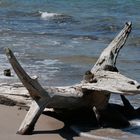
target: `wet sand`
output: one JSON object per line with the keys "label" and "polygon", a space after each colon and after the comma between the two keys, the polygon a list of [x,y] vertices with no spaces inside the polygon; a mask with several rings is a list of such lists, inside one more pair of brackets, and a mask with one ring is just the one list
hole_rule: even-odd
{"label": "wet sand", "polygon": [[66,139],[71,140],[84,140],[86,139],[78,136],[76,136],[76,134],[67,128],[64,128],[64,123],[53,118],[42,114],[36,124],[35,129],[32,135],[20,135],[16,134],[17,130],[19,127],[27,111],[23,110],[19,110],[18,107],[11,107],[3,105],[0,105],[0,140],[26,140],[47,140],[45,139],[52,140],[62,140]]}

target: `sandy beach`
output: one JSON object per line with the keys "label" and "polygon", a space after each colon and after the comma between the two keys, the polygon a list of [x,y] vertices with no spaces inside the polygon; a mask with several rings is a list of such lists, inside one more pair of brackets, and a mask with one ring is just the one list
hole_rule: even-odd
{"label": "sandy beach", "polygon": [[34,133],[31,135],[20,135],[16,134],[16,132],[20,125],[27,111],[23,110],[19,110],[18,107],[11,107],[3,105],[0,105],[0,140],[21,140],[26,140],[47,140],[45,139],[52,140],[62,140],[66,139],[71,140],[82,140],[86,139],[78,136],[70,130],[66,129],[68,128],[63,128],[64,126],[63,122],[61,122],[53,118],[42,114],[39,119],[35,127]]}
{"label": "sandy beach", "polygon": [[[0,105],[0,140],[25,140],[47,140],[45,139],[52,140],[98,140],[130,140],[132,139],[139,140],[139,137],[140,138],[138,134],[135,134],[135,129],[133,127],[134,131],[134,132],[128,133],[126,130],[126,132],[119,129],[113,129],[109,128],[103,129],[99,129],[95,130],[95,129],[89,131],[89,132],[81,134],[84,136],[79,136],[70,129],[65,127],[64,128],[64,123],[56,119],[43,114],[40,117],[36,125],[32,135],[20,135],[16,134],[17,131],[27,111],[23,109],[19,109],[19,108],[15,106],[13,107],[6,106],[4,105]],[[82,129],[81,130],[79,129],[82,133]],[[83,130],[85,130],[85,128],[83,127],[84,128]]]}

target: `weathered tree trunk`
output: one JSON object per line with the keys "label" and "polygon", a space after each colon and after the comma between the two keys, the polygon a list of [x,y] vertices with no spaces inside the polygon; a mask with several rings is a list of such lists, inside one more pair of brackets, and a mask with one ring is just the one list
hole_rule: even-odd
{"label": "weathered tree trunk", "polygon": [[122,30],[117,36],[102,53],[98,60],[89,73],[87,73],[88,78],[86,78],[78,84],[72,86],[62,87],[48,87],[45,89],[38,83],[37,79],[32,79],[23,69],[16,59],[14,55],[10,49],[6,49],[6,54],[13,68],[21,81],[28,91],[32,99],[32,103],[30,108],[18,131],[18,134],[27,134],[31,132],[35,124],[40,115],[43,111],[45,107],[49,108],[60,109],[66,109],[71,110],[80,108],[85,107],[89,108],[94,107],[98,110],[104,110],[108,104],[109,98],[111,93],[123,94],[127,94],[131,95],[140,94],[139,83],[131,79],[124,76],[119,73],[116,67],[116,61],[118,54],[120,50],[123,46],[131,30],[131,24],[129,21]]}
{"label": "weathered tree trunk", "polygon": [[43,99],[41,99],[37,101],[33,100],[29,110],[28,113],[27,113],[25,118],[19,129],[17,133],[20,134],[30,134],[34,128],[34,126],[39,117],[42,113],[45,107],[46,107],[47,101],[48,100],[41,98]]}

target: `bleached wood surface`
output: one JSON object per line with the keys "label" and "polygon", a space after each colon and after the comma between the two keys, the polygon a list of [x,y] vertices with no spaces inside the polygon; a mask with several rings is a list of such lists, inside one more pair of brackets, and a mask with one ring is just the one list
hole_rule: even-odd
{"label": "bleached wood surface", "polygon": [[47,108],[62,109],[68,109],[70,110],[83,107],[96,107],[97,110],[102,110],[107,106],[111,93],[127,95],[131,95],[140,94],[139,83],[132,79],[128,78],[124,76],[119,73],[116,67],[116,60],[119,52],[125,43],[128,36],[131,30],[131,21],[125,24],[123,29],[102,53],[96,63],[91,70],[91,74],[93,74],[89,82],[85,80],[81,81],[81,83],[70,86],[64,87],[49,87],[43,88],[36,79],[31,78],[24,70],[19,63],[13,53],[10,49],[6,49],[6,54],[13,68],[21,81],[26,88],[19,86],[15,87],[14,85],[0,85],[1,95],[9,98],[18,102],[20,102],[28,106],[31,105],[29,110],[18,131],[19,134],[27,134],[31,132],[35,124],[40,115],[46,106]]}

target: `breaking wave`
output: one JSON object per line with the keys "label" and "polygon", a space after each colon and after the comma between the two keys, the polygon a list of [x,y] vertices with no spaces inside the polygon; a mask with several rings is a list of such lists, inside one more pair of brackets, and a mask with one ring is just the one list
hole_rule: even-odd
{"label": "breaking wave", "polygon": [[39,11],[39,13],[42,19],[46,20],[52,18],[57,17],[55,16],[60,16],[60,14],[54,13],[43,12]]}
{"label": "breaking wave", "polygon": [[73,18],[72,16],[64,14],[55,13],[45,12],[39,11],[38,13],[40,14],[40,18],[43,20],[50,20],[48,21],[53,20],[51,21],[61,23],[66,22],[76,22]]}
{"label": "breaking wave", "polygon": [[[9,19],[10,18],[17,20],[17,18],[22,18],[20,19],[25,18],[30,18],[28,19],[35,18],[40,18],[42,20],[51,21],[55,23],[60,23],[71,22],[69,23],[74,22],[76,22],[72,16],[66,14],[56,13],[50,12],[44,11],[46,12],[38,11],[34,11],[28,12],[30,11],[13,10],[10,10],[5,13],[5,17]],[[0,14],[0,18],[4,17],[2,16],[4,15]]]}

